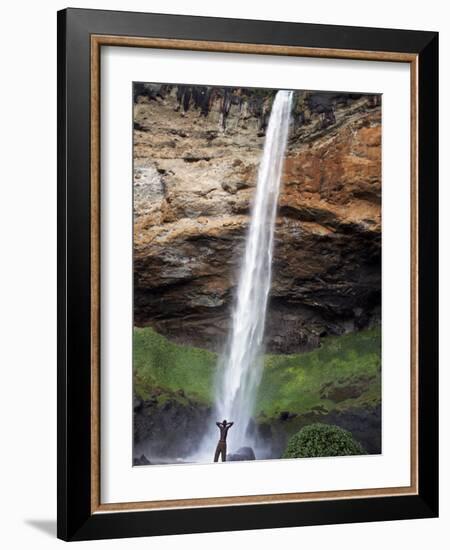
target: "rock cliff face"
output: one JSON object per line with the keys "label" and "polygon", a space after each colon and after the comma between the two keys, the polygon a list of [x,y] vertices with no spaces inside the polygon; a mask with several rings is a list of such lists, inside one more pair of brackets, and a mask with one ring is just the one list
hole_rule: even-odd
{"label": "rock cliff face", "polygon": [[158,403],[157,391],[145,401],[134,398],[133,414],[134,456],[142,452],[151,457],[165,457],[165,459],[190,456],[196,451],[204,433],[208,427],[208,420],[211,414],[211,407],[202,406],[186,398],[180,399],[179,395],[174,397],[165,396],[165,400],[163,404]]}
{"label": "rock cliff face", "polygon": [[[151,325],[171,339],[213,349],[221,347],[228,330],[232,303],[264,138],[264,127],[270,107],[271,95],[237,89],[226,104],[226,91],[216,91],[217,97],[209,97],[207,107],[190,96],[188,102],[179,87],[137,87],[135,91],[134,118],[134,291],[135,325]],[[267,320],[266,338],[268,351],[286,353],[310,349],[318,344],[322,336],[343,333],[368,326],[379,320],[381,281],[381,110],[378,96],[297,92],[277,219],[271,299]]]}

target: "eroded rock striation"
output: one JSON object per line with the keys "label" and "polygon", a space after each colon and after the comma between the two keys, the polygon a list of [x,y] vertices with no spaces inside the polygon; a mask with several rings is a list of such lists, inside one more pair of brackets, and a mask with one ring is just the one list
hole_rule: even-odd
{"label": "eroded rock striation", "polygon": [[[271,92],[219,89],[213,96],[210,89],[194,87],[181,93],[178,86],[151,87],[135,89],[134,120],[134,304],[135,325],[150,325],[173,340],[215,350],[221,347],[228,331],[239,262],[243,250],[251,202],[263,145],[266,113],[270,112]],[[272,285],[266,332],[267,351],[285,353],[307,350],[317,346],[321,337],[361,329],[379,321],[381,277],[381,109],[378,96],[297,92],[277,220]]]}

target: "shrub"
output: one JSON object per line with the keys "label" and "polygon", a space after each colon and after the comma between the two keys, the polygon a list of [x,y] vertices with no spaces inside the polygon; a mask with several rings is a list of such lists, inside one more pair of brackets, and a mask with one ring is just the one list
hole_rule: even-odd
{"label": "shrub", "polygon": [[333,456],[360,455],[366,453],[362,446],[353,437],[351,433],[337,426],[317,423],[305,427],[291,437],[282,458],[322,457]]}

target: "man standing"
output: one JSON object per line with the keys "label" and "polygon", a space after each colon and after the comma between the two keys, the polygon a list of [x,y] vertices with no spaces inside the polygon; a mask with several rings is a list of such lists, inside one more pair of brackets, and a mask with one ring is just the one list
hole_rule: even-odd
{"label": "man standing", "polygon": [[227,423],[227,420],[223,420],[223,423],[217,422],[216,423],[220,431],[220,439],[217,445],[214,457],[214,462],[218,462],[220,454],[224,463],[226,460],[226,455],[227,449],[226,440],[229,428],[234,424],[233,422]]}

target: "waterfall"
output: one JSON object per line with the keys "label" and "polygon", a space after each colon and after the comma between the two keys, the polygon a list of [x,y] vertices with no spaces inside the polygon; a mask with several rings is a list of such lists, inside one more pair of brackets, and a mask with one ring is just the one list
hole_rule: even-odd
{"label": "waterfall", "polygon": [[264,149],[258,175],[255,197],[252,205],[250,225],[246,237],[245,250],[241,265],[234,308],[232,315],[232,325],[226,349],[219,362],[216,389],[215,413],[218,420],[226,419],[235,422],[228,436],[230,450],[250,443],[246,434],[254,408],[257,390],[261,379],[263,362],[262,352],[267,304],[271,282],[274,230],[283,164],[287,144],[292,98],[292,91],[278,91],[274,100],[266,134]]}

